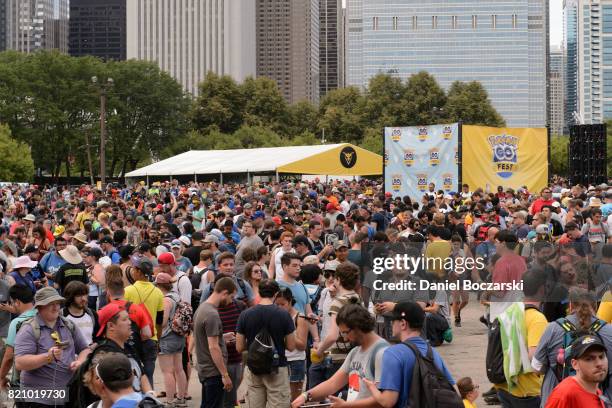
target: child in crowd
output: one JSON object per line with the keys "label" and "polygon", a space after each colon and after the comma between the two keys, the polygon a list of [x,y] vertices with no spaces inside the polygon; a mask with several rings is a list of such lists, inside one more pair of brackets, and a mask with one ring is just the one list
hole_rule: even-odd
{"label": "child in crowd", "polygon": [[459,391],[464,404],[464,408],[477,408],[474,402],[477,398],[479,394],[479,385],[473,383],[471,377],[463,377],[457,381],[457,387]]}

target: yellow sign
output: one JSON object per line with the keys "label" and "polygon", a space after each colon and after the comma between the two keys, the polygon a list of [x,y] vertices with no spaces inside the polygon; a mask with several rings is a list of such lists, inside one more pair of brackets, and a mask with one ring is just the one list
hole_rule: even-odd
{"label": "yellow sign", "polygon": [[418,130],[418,140],[422,142],[426,141],[428,137],[428,128],[426,127],[420,127]]}
{"label": "yellow sign", "polygon": [[433,148],[429,150],[429,162],[430,166],[434,167],[440,164],[440,156],[439,149],[437,148]]}
{"label": "yellow sign", "polygon": [[453,183],[454,185],[453,179],[453,175],[450,173],[445,173],[442,175],[443,185],[443,190],[447,192],[451,191],[453,188]]}
{"label": "yellow sign", "polygon": [[402,182],[402,178],[401,174],[393,174],[391,179],[392,189],[395,191],[399,191],[401,188]]}
{"label": "yellow sign", "polygon": [[423,192],[427,190],[428,183],[428,179],[427,174],[422,173],[420,174],[416,174],[417,188],[419,191]]}
{"label": "yellow sign", "polygon": [[450,140],[452,137],[453,136],[452,131],[452,126],[445,126],[443,130],[442,135],[444,140]]}
{"label": "yellow sign", "polygon": [[392,131],[391,137],[394,142],[398,142],[401,140],[402,132],[401,128],[394,128]]}
{"label": "yellow sign", "polygon": [[543,128],[500,128],[473,126],[464,125],[463,130],[462,153],[462,165],[463,182],[469,184],[471,188],[483,187],[487,185],[518,189],[525,184],[530,191],[538,191],[547,185],[548,177],[548,143],[547,130]]}
{"label": "yellow sign", "polygon": [[415,157],[415,151],[411,149],[405,149],[404,152],[404,164],[408,167],[410,167],[414,165]]}

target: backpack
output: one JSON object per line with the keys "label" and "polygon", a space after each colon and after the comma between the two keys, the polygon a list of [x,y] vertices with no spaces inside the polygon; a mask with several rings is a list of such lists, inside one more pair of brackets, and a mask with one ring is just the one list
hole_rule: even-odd
{"label": "backpack", "polygon": [[[506,383],[506,378],[504,372],[503,347],[502,347],[500,323],[499,319],[495,319],[492,323],[489,331],[486,355],[486,365],[487,377],[491,383],[496,384]],[[526,304],[524,307],[526,311],[530,309],[540,310],[533,305]]]}
{"label": "backpack", "polygon": [[407,340],[401,343],[410,349],[415,355],[415,361],[408,403],[405,408],[463,408],[464,404],[461,398],[447,378],[435,364],[431,345],[427,344],[427,352],[425,356],[421,354],[416,345]]}
{"label": "backpack", "polygon": [[175,302],[174,312],[171,319],[170,330],[180,336],[186,336],[193,331],[193,310],[190,304],[180,300],[178,302],[171,298],[171,297],[167,295],[165,296],[171,299]]}
{"label": "backpack", "polygon": [[263,327],[254,338],[249,347],[246,364],[250,371],[255,375],[263,375],[275,373],[277,371],[279,362],[279,356],[276,349],[274,341],[266,327]]}
{"label": "backpack", "polygon": [[[133,355],[143,362],[144,355],[143,348],[142,349],[143,341],[140,333],[141,329],[130,317],[131,327],[131,334],[129,338],[125,344],[125,348],[128,353]],[[131,308],[133,304],[132,302],[126,302],[125,306],[125,310],[129,313]]]}
{"label": "backpack", "polygon": [[[557,364],[554,371],[558,381],[562,381],[566,377],[575,375],[575,371],[572,367],[571,363],[572,345],[575,340],[582,335],[587,333],[580,332],[567,318],[560,318],[555,321],[564,331],[564,336],[561,348],[559,348],[557,356]],[[600,319],[596,319],[591,325],[588,330],[588,334],[595,335],[601,339],[601,337],[598,333],[606,324],[606,322]],[[562,365],[559,360],[563,361]]]}
{"label": "backpack", "polygon": [[164,404],[155,398],[149,395],[147,395],[138,403],[137,408],[164,408],[165,406]]}

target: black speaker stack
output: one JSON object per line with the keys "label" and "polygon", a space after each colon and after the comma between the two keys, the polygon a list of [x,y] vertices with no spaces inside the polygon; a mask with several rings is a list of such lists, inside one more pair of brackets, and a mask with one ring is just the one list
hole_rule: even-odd
{"label": "black speaker stack", "polygon": [[593,125],[575,125],[570,127],[569,158],[569,172],[571,184],[595,185],[607,182],[607,133],[605,124],[597,124]]}

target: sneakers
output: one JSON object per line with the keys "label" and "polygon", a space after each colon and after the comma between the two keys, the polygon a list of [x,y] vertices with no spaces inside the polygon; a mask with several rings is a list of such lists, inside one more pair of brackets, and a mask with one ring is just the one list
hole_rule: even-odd
{"label": "sneakers", "polygon": [[488,397],[495,395],[497,395],[497,390],[493,387],[492,386],[489,390],[481,394],[483,398]]}
{"label": "sneakers", "polygon": [[455,322],[454,322],[456,327],[461,327],[461,318],[460,316],[456,316],[455,318]]}
{"label": "sneakers", "polygon": [[177,398],[167,404],[167,407],[172,408],[184,408],[188,406],[188,405],[185,399],[183,398]]}

